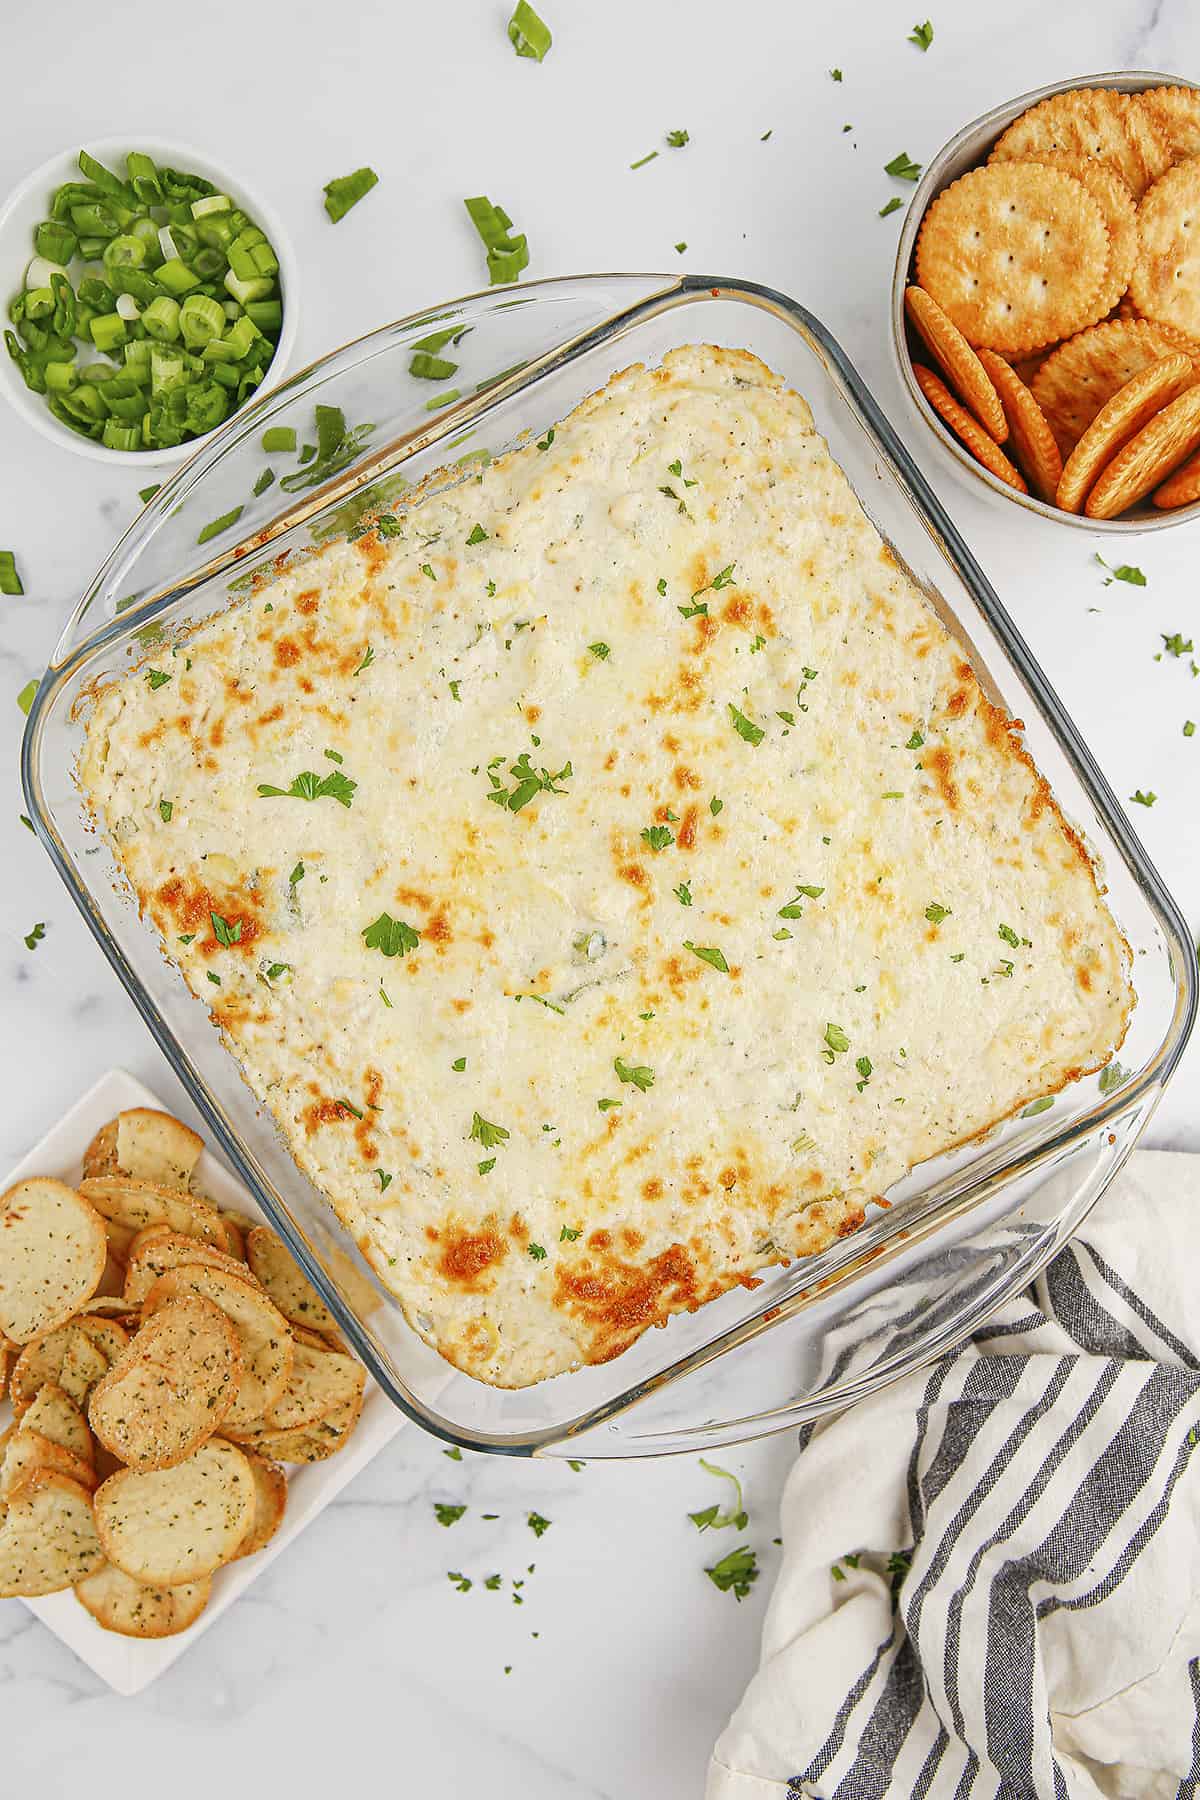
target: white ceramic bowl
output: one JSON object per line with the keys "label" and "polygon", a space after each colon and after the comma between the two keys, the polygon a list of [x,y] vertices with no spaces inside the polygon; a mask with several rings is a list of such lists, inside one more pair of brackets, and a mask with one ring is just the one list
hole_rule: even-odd
{"label": "white ceramic bowl", "polygon": [[[34,254],[34,229],[48,215],[52,193],[62,183],[82,179],[76,157],[82,147],[104,164],[122,169],[127,151],[138,150],[150,155],[156,164],[199,174],[233,199],[267,235],[278,259],[283,312],[282,326],[275,352],[258,389],[243,402],[243,407],[279,381],[294,347],[298,312],[298,280],[295,253],[276,211],[252,188],[202,152],[177,142],[134,133],[81,143],[54,156],[33,171],[10,195],[0,209],[0,303],[7,328],[7,307],[12,295],[20,290],[28,262]],[[75,433],[52,415],[43,396],[28,389],[17,365],[0,344],[0,390],[23,419],[49,440],[84,457],[132,469],[169,466],[187,460],[213,433],[208,433],[172,447],[130,451],[116,450]]]}
{"label": "white ceramic bowl", "polygon": [[1200,502],[1163,512],[1145,500],[1125,514],[1111,520],[1093,520],[1085,515],[1069,513],[1010,487],[977,462],[929,405],[916,382],[904,310],[904,290],[915,277],[914,261],[917,235],[925,212],[939,193],[970,168],[982,164],[1001,133],[1022,113],[1050,96],[1080,88],[1107,88],[1130,94],[1159,86],[1194,86],[1182,76],[1146,71],[1121,71],[1075,77],[1039,88],[995,108],[963,127],[931,160],[914,192],[900,237],[893,276],[891,303],[891,347],[898,374],[914,415],[931,434],[941,466],[978,491],[983,487],[1009,506],[1015,505],[1057,524],[1091,533],[1116,536],[1166,529],[1200,518]]}

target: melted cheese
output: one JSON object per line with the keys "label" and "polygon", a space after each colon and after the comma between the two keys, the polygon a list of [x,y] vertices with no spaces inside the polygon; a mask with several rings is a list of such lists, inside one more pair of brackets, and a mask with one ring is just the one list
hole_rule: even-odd
{"label": "melted cheese", "polygon": [[[428,1342],[471,1375],[512,1387],[619,1353],[645,1329],[778,1261],[824,1248],[909,1169],[1105,1062],[1121,1040],[1131,1002],[1125,945],[1099,895],[1093,868],[1005,717],[985,699],[965,657],[870,525],[799,398],[747,354],[696,347],[617,377],[555,431],[452,487],[415,496],[384,540],[374,532],[305,560],[98,698],[81,774],[139,899],[291,1145]],[[327,786],[334,774],[355,784],[345,806]]]}

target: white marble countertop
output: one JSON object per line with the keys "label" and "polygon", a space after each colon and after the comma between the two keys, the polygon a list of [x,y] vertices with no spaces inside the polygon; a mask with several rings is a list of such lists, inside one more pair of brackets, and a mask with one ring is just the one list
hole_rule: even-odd
{"label": "white marble countertop", "polygon": [[[538,0],[557,36],[545,65],[515,59],[504,34],[508,0],[453,0],[333,13],[267,0],[215,0],[188,21],[64,0],[7,18],[0,195],[61,146],[138,128],[211,148],[271,197],[292,232],[304,277],[297,366],[359,331],[479,284],[482,260],[460,198],[483,189],[507,207],[531,241],[531,275],[678,265],[763,280],[801,299],[830,325],[909,441],[914,438],[885,349],[886,299],[899,216],[876,216],[894,187],[881,166],[901,149],[924,162],[961,123],[1023,89],[1085,71],[1146,66],[1197,75],[1200,17],[1187,0],[943,0],[927,56],[905,41],[913,22],[895,0],[829,7],[786,0],[605,0]],[[697,1535],[685,1514],[718,1496],[693,1458],[571,1469],[443,1453],[440,1445],[407,1428],[245,1599],[140,1701],[117,1701],[16,1603],[0,1603],[0,1736],[4,1791],[112,1798],[168,1782],[180,1800],[262,1779],[292,1792],[325,1792],[366,1768],[432,1800],[483,1791],[498,1800],[580,1796],[667,1800],[699,1796],[708,1750],[750,1672],[775,1556],[777,1496],[795,1444],[780,1438],[724,1458],[743,1475],[763,1577],[744,1606],[714,1589],[701,1569],[732,1542]],[[41,668],[71,605],[137,507],[138,481],[43,443],[6,410],[0,413],[0,545],[16,550],[27,596],[0,603],[0,1168],[13,1161],[102,1069],[119,1062],[186,1109],[169,1073],[19,814],[17,690]],[[1147,587],[1105,586],[1088,537],[1003,509],[946,480],[918,439],[916,451],[1120,795],[1153,788],[1159,800],[1134,823],[1195,927],[1200,918],[1200,835],[1194,826],[1200,739],[1181,736],[1200,703],[1187,660],[1155,659],[1163,634],[1196,632],[1196,527],[1122,542],[1120,559],[1144,568]],[[1150,1130],[1150,1143],[1200,1149],[1200,1048],[1192,1048]],[[380,188],[334,232],[320,207],[322,183],[366,161],[380,171]],[[635,172],[627,166],[680,125],[692,141]],[[472,1510],[449,1531],[435,1523],[432,1501],[462,1499]],[[525,1522],[531,1508],[553,1521],[539,1540]],[[477,1579],[470,1594],[453,1591],[448,1568]],[[22,938],[40,920],[47,934],[33,954]]]}

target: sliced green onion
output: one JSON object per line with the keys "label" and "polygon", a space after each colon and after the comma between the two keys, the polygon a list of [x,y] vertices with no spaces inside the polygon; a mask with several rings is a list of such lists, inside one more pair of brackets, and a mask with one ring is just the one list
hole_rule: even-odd
{"label": "sliced green onion", "polygon": [[294,452],[297,444],[297,435],[295,429],[284,427],[270,427],[264,433],[261,440],[262,447],[265,452]]}
{"label": "sliced green onion", "polygon": [[137,199],[145,206],[162,205],[163,195],[154,161],[147,155],[139,152],[129,152],[126,158],[126,165],[129,182]]}
{"label": "sliced green onion", "polygon": [[9,550],[0,550],[0,593],[7,595],[23,595],[24,591],[16,566],[14,553]]}
{"label": "sliced green onion", "polygon": [[77,244],[77,235],[71,226],[64,221],[46,220],[39,223],[35,231],[35,247],[38,257],[46,259],[65,273],[65,266],[76,252]]}
{"label": "sliced green onion", "polygon": [[512,221],[501,207],[496,206],[483,195],[465,199],[464,205],[486,248],[489,285],[499,285],[516,281],[529,260],[527,241],[524,235],[510,236]]}
{"label": "sliced green onion", "polygon": [[140,318],[141,310],[133,296],[123,292],[117,298],[115,309],[117,313],[126,323],[130,323]]}
{"label": "sliced green onion", "polygon": [[332,179],[323,189],[325,210],[332,222],[337,222],[377,184],[378,176],[370,167],[363,167],[346,176]]}
{"label": "sliced green onion", "polygon": [[106,447],[124,451],[134,451],[141,448],[141,425],[126,424],[115,418],[110,418],[105,421],[101,441]]}
{"label": "sliced green onion", "polygon": [[252,490],[255,497],[259,497],[274,483],[275,475],[271,467],[263,470],[255,482]]}
{"label": "sliced green onion", "polygon": [[165,261],[156,272],[156,277],[161,286],[177,299],[190,292],[200,285],[200,277],[193,272],[178,255]]}
{"label": "sliced green onion", "polygon": [[461,398],[461,389],[451,389],[442,394],[433,397],[425,403],[425,410],[430,411],[438,410],[451,404]]}
{"label": "sliced green onion", "polygon": [[657,158],[659,152],[656,149],[645,156],[629,165],[631,170],[637,170]]}
{"label": "sliced green onion", "polygon": [[218,193],[200,198],[192,203],[190,208],[193,219],[200,219],[212,214],[232,211],[232,202],[228,196]]}
{"label": "sliced green onion", "polygon": [[66,276],[68,272],[64,266],[42,255],[32,258],[26,270],[25,281],[26,291],[48,289],[53,275]]}
{"label": "sliced green onion", "polygon": [[413,354],[408,371],[417,378],[439,381],[447,379],[457,372],[459,364],[418,350]]}
{"label": "sliced green onion", "polygon": [[19,691],[17,698],[17,704],[24,716],[28,716],[30,711],[40,683],[38,678],[33,678]]}
{"label": "sliced green onion", "polygon": [[221,305],[218,301],[201,295],[191,294],[184,300],[179,313],[179,324],[185,345],[192,351],[202,350],[212,338],[220,336],[227,322]]}
{"label": "sliced green onion", "polygon": [[125,342],[127,337],[126,321],[114,310],[112,313],[101,315],[92,320],[90,328],[92,340],[96,347],[103,352],[109,352]]}
{"label": "sliced green onion", "polygon": [[77,158],[80,170],[91,183],[104,194],[118,200],[127,205],[136,197],[116,174],[97,161],[82,149]]}
{"label": "sliced green onion", "polygon": [[142,314],[141,322],[150,337],[161,342],[173,342],[179,337],[181,308],[178,302],[167,295],[162,295],[151,303]]}
{"label": "sliced green onion", "polygon": [[151,499],[160,491],[162,484],[155,484],[139,490],[139,497],[143,504],[148,504]]}
{"label": "sliced green onion", "polygon": [[196,541],[198,545],[204,544],[222,533],[238,521],[244,510],[244,506],[240,505],[213,520],[202,529]]}
{"label": "sliced green onion", "polygon": [[507,28],[509,38],[518,56],[529,58],[542,62],[552,45],[552,34],[544,22],[525,0],[517,0],[517,4]]}

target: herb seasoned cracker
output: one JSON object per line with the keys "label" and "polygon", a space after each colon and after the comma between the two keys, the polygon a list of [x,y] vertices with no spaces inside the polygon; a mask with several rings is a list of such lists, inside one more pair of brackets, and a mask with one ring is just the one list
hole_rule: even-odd
{"label": "herb seasoned cracker", "polygon": [[159,1639],[178,1634],[194,1623],[204,1610],[211,1593],[211,1578],[169,1587],[156,1587],[143,1584],[110,1563],[105,1564],[76,1584],[74,1590],[79,1601],[104,1630],[135,1639]]}
{"label": "herb seasoned cracker", "polygon": [[218,1430],[235,1401],[242,1364],[241,1342],[233,1325],[216,1304],[194,1296],[183,1296],[150,1317],[90,1396],[89,1421],[98,1440],[126,1466],[140,1470],[165,1469],[180,1463]]}
{"label": "herb seasoned cracker", "polygon": [[95,1494],[95,1521],[105,1557],[137,1581],[152,1586],[172,1586],[201,1580],[234,1556],[249,1527],[255,1504],[254,1482],[247,1459],[237,1447],[220,1438],[212,1438],[181,1463],[169,1469],[147,1472],[123,1469],[104,1482]]}
{"label": "herb seasoned cracker", "polygon": [[998,163],[969,171],[936,197],[922,221],[916,252],[917,281],[939,303],[973,347],[985,345],[1002,353],[1025,354],[1071,333],[1099,317],[1110,252],[1107,226],[1099,204],[1078,179],[1061,170],[1034,163]]}
{"label": "herb seasoned cracker", "polygon": [[75,1190],[56,1180],[38,1177],[19,1182],[0,1197],[0,1334],[21,1345],[70,1318],[75,1309],[94,1294],[104,1269],[107,1252],[104,1224],[94,1208]]}

